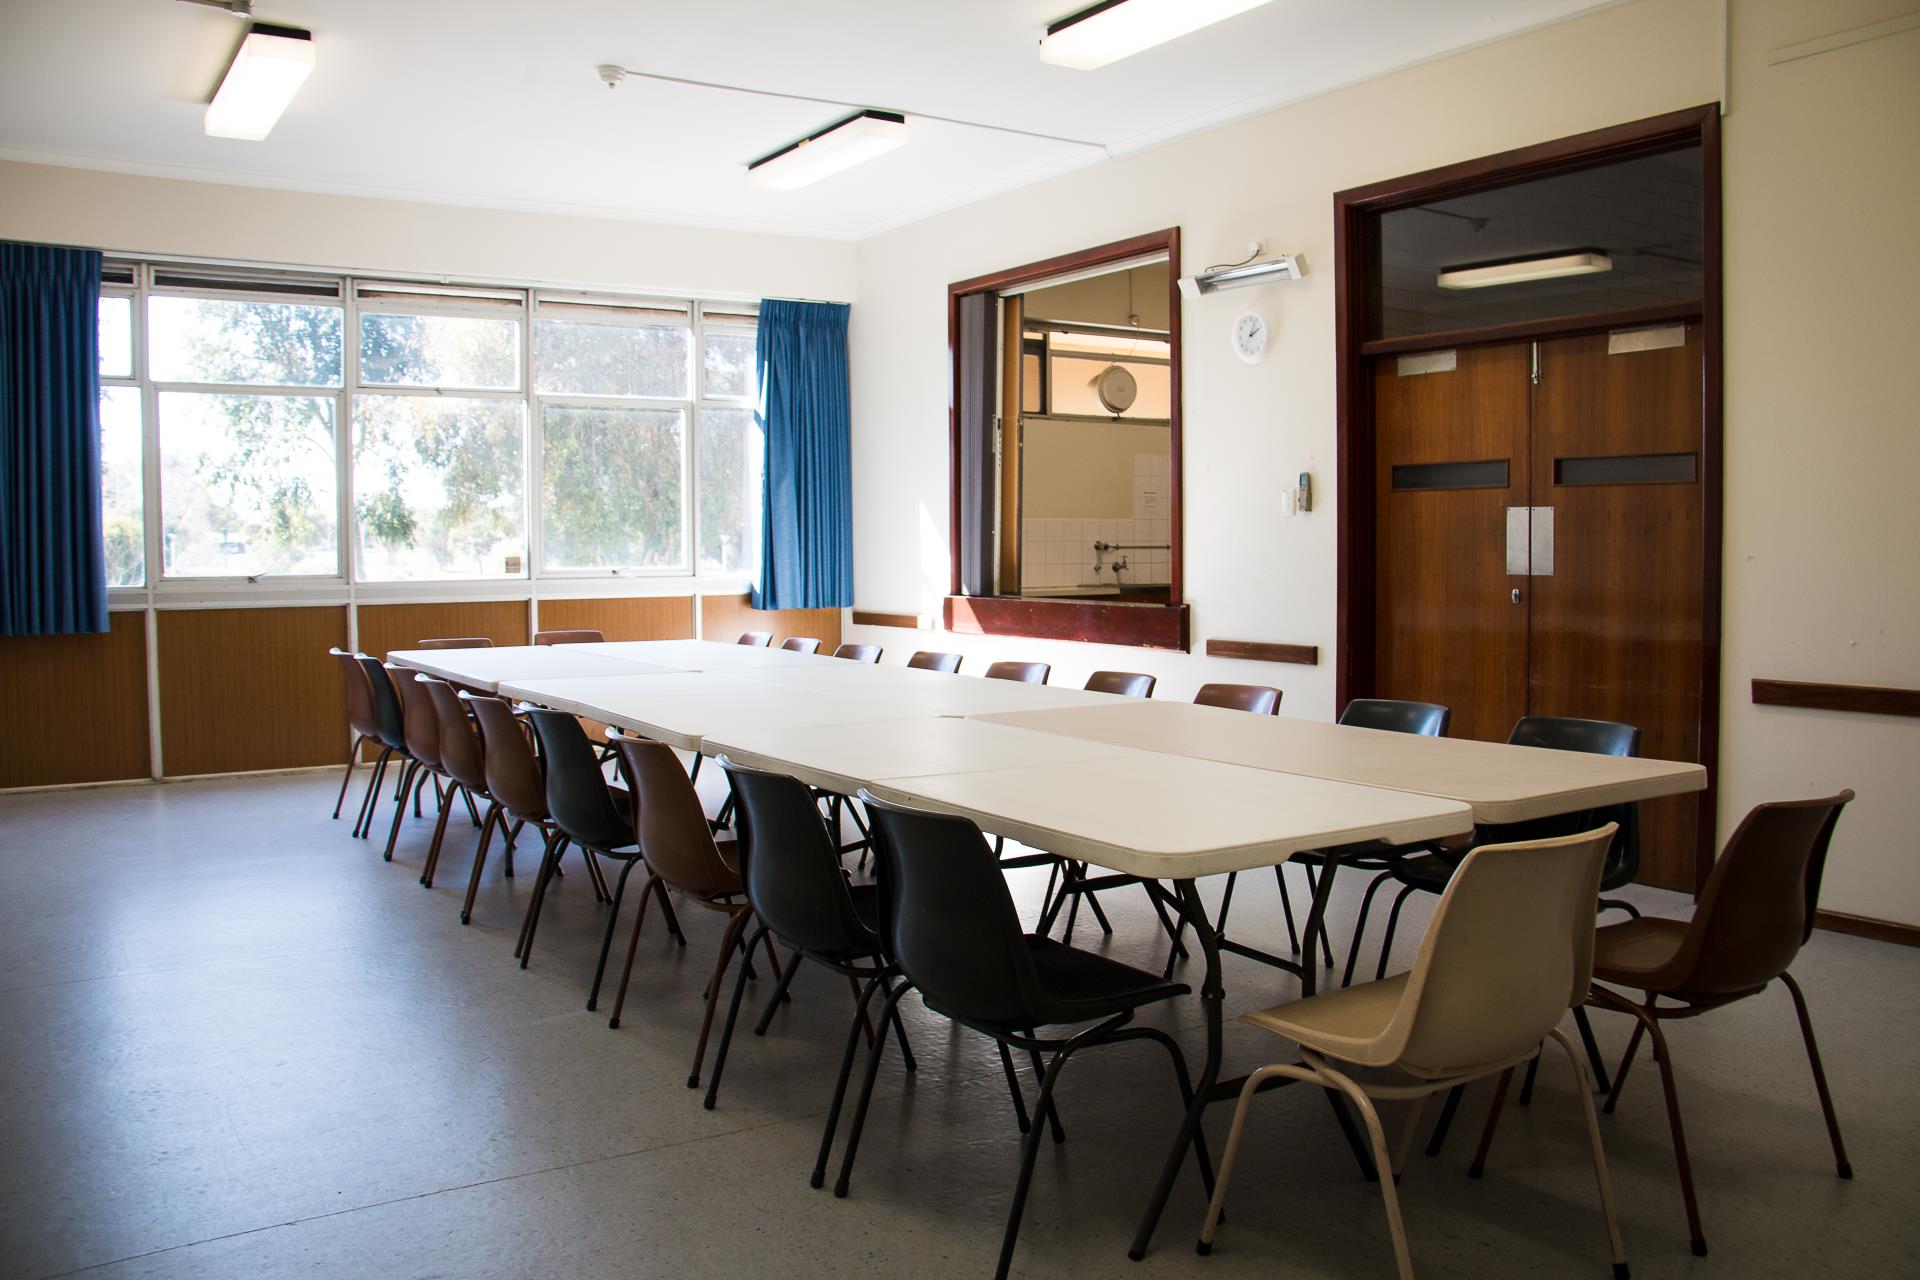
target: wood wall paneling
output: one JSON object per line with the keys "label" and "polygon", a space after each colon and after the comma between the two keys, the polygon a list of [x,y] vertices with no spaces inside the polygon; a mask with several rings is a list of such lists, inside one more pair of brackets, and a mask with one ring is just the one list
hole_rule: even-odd
{"label": "wood wall paneling", "polygon": [[157,650],[164,772],[174,776],[345,763],[349,740],[340,667],[326,650],[347,643],[347,618],[345,606],[160,611],[157,616]]}
{"label": "wood wall paneling", "polygon": [[112,612],[109,631],[103,634],[0,638],[0,689],[4,689],[9,732],[0,737],[0,788],[51,785],[142,778],[150,775],[144,612]]}
{"label": "wood wall paneling", "polygon": [[527,603],[523,600],[478,601],[474,602],[363,604],[357,608],[357,633],[359,650],[383,658],[392,650],[414,648],[421,640],[448,637],[487,636],[497,645],[524,645],[530,642]]}
{"label": "wood wall paneling", "polygon": [[602,632],[608,641],[627,641],[692,638],[694,634],[693,599],[690,595],[607,599],[542,599],[539,604],[540,629],[545,630],[595,629]]}
{"label": "wood wall paneling", "polygon": [[774,646],[793,636],[815,637],[821,641],[820,652],[831,653],[841,642],[841,610],[837,608],[775,611],[762,611],[751,608],[749,596],[707,595],[700,597],[702,639],[729,642],[746,630],[772,630]]}

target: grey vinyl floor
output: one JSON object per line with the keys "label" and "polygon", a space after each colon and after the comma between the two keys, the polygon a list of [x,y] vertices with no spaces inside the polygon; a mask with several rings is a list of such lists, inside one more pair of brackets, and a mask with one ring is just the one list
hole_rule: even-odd
{"label": "grey vinyl floor", "polygon": [[[686,949],[649,920],[620,1030],[583,1006],[605,916],[571,856],[526,972],[510,957],[536,856],[524,849],[518,879],[489,869],[470,928],[457,919],[475,832],[456,822],[435,888],[417,884],[432,822],[406,820],[392,864],[329,816],[337,776],[316,773],[0,796],[0,1275],[134,1277],[989,1276],[1018,1158],[1018,1135],[994,1050],[910,1001],[904,1008],[920,1069],[909,1077],[888,1057],[848,1199],[807,1183],[851,1006],[844,980],[805,972],[765,1038],[739,1037],[716,1111],[685,1084],[721,918],[685,908]],[[1857,1178],[1836,1179],[1788,997],[1776,990],[1671,1032],[1712,1255],[1690,1256],[1656,1074],[1643,1062],[1617,1113],[1603,1121],[1631,1267],[1639,1277],[1920,1275],[1919,951],[1821,932],[1795,965],[1813,1008]],[[1145,1261],[1130,1264],[1124,1250],[1177,1119],[1165,1056],[1135,1045],[1088,1055],[1066,1071],[1059,1096],[1069,1141],[1042,1147],[1015,1275],[1380,1277],[1393,1271],[1377,1190],[1358,1175],[1325,1103],[1304,1087],[1261,1096],[1213,1256],[1192,1249],[1205,1202],[1189,1164]],[[1415,1158],[1401,1187],[1417,1272],[1428,1277],[1605,1275],[1608,1262],[1570,1071],[1549,1060],[1532,1107],[1507,1112],[1484,1180],[1463,1176],[1491,1090],[1474,1090],[1442,1155]],[[1082,915],[1076,941],[1157,968],[1163,951],[1142,893],[1107,894],[1115,932],[1104,940]],[[1285,948],[1273,880],[1244,879],[1234,905],[1234,934]],[[1228,960],[1228,1013],[1292,999],[1296,981],[1250,963]],[[1287,1056],[1283,1041],[1230,1023],[1229,1072]],[[1185,999],[1156,1017],[1197,1057],[1202,1046],[1198,1001]],[[1351,935],[1362,877],[1339,889],[1331,919],[1338,944]],[[1042,892],[1038,872],[1012,881],[1029,922]],[[1410,956],[1429,904],[1412,902],[1398,954]],[[1595,1016],[1609,1055],[1625,1044],[1623,1019]],[[1684,913],[1679,896],[1635,890],[1646,910]],[[1217,1149],[1229,1115],[1222,1107],[1208,1121]]]}

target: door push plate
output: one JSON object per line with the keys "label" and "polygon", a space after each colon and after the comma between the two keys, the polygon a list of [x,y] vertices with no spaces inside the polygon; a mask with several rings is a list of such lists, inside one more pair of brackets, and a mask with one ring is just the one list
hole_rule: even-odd
{"label": "door push plate", "polygon": [[1511,576],[1552,576],[1554,572],[1554,508],[1550,506],[1525,507],[1511,506],[1506,509],[1506,573]]}

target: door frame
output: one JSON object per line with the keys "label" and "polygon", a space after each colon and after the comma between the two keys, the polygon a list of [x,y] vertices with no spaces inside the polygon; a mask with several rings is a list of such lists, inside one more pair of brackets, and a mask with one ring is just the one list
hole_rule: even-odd
{"label": "door frame", "polygon": [[[1375,691],[1374,655],[1377,515],[1371,360],[1396,352],[1510,342],[1680,321],[1697,321],[1703,328],[1704,358],[1702,469],[1702,646],[1699,741],[1709,785],[1700,795],[1693,876],[1695,891],[1703,886],[1717,849],[1717,776],[1720,712],[1723,483],[1722,292],[1720,107],[1708,104],[1341,191],[1334,195],[1337,477],[1337,634],[1335,654],[1336,704]],[[1367,300],[1375,282],[1365,234],[1368,219],[1383,212],[1691,142],[1701,146],[1704,287],[1700,303],[1645,307],[1391,339],[1366,338]]]}

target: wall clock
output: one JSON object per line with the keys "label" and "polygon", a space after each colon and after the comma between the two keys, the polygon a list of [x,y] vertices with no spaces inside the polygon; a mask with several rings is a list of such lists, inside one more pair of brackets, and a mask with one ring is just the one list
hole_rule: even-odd
{"label": "wall clock", "polygon": [[1137,396],[1138,389],[1136,380],[1128,370],[1118,364],[1107,367],[1095,380],[1095,388],[1098,398],[1108,411],[1117,415],[1125,413],[1133,404]]}
{"label": "wall clock", "polygon": [[1232,333],[1232,344],[1236,355],[1244,362],[1251,364],[1259,363],[1263,359],[1268,341],[1268,328],[1264,319],[1255,312],[1245,312],[1236,320]]}

